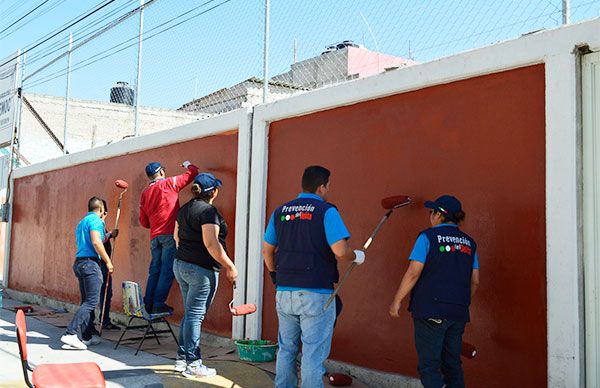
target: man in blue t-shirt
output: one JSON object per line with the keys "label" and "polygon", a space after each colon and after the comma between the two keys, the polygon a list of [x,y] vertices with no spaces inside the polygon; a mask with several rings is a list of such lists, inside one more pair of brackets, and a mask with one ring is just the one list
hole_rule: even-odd
{"label": "man in blue t-shirt", "polygon": [[[76,230],[76,241],[77,247],[76,258],[73,268],[74,272],[78,279],[81,296],[81,304],[68,326],[65,333],[61,338],[64,349],[87,349],[87,346],[99,343],[99,339],[93,335],[94,329],[93,325],[94,317],[94,311],[99,302],[103,279],[100,267],[100,259],[104,262],[109,272],[113,272],[113,265],[104,247],[103,242],[105,231],[105,224],[101,217],[104,212],[103,199],[93,196],[88,202],[88,213],[78,224]],[[81,340],[77,334],[81,334]]]}
{"label": "man in blue t-shirt", "polygon": [[264,236],[263,253],[265,263],[276,286],[276,306],[279,323],[278,337],[279,349],[277,357],[275,387],[296,387],[298,379],[295,360],[302,342],[301,374],[303,387],[323,387],[322,377],[326,371],[323,364],[329,354],[337,308],[332,304],[325,310],[324,305],[333,291],[333,284],[338,282],[337,260],[363,264],[365,256],[363,251],[350,249],[347,241],[350,235],[336,207],[326,201],[330,183],[330,171],[320,166],[311,166],[305,169],[302,179],[302,191],[297,198],[278,207],[271,216]]}
{"label": "man in blue t-shirt", "polygon": [[435,200],[425,202],[425,207],[431,209],[430,218],[431,227],[421,232],[409,257],[410,264],[390,306],[390,316],[398,317],[402,301],[407,295],[411,295],[408,309],[413,315],[415,343],[418,356],[418,368],[424,388],[465,387],[464,376],[460,358],[463,334],[466,323],[470,321],[469,310],[471,299],[479,285],[479,267],[476,241],[459,229],[458,224],[463,221],[465,214],[458,198],[448,195],[443,195]]}

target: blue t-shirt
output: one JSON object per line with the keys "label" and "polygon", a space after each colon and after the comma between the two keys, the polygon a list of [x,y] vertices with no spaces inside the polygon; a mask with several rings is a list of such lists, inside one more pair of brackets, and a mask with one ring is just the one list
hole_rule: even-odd
{"label": "blue t-shirt", "polygon": [[[408,259],[409,260],[416,261],[425,264],[428,253],[429,253],[430,245],[429,239],[422,232],[418,237],[416,241],[412,251]],[[473,269],[479,269],[478,257],[478,253],[476,251],[475,253],[473,265]],[[444,224],[436,225],[435,227],[447,226],[451,226],[456,227],[456,224],[449,224],[448,223]]]}
{"label": "blue t-shirt", "polygon": [[93,212],[89,212],[79,223],[76,228],[76,238],[77,250],[76,257],[99,257],[92,243],[90,233],[92,231],[98,231],[102,242],[104,240],[105,224],[99,216],[99,215]]}
{"label": "blue t-shirt", "polygon": [[[341,240],[350,238],[350,234],[345,225],[338,211],[334,206],[325,212],[323,224],[324,222],[325,233],[327,241],[330,246]],[[266,229],[264,237],[264,241],[271,245],[276,246],[278,245],[278,239],[275,227],[274,214],[272,214]],[[282,287],[278,286],[276,291],[287,291],[308,290],[312,292],[327,294],[331,294],[334,290],[328,289],[300,288],[296,287]],[[321,197],[315,194],[309,193],[300,193],[297,198],[308,198],[323,201]]]}

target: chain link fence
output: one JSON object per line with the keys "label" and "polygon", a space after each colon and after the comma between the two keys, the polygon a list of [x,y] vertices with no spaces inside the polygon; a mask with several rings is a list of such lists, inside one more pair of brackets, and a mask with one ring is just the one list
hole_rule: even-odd
{"label": "chain link fence", "polygon": [[[202,0],[181,2],[176,0],[106,0],[99,2],[80,2],[81,11],[71,21],[103,7],[62,32],[60,27],[23,48],[23,94],[28,103],[21,111],[19,152],[30,162],[39,162],[61,155],[64,151],[77,152],[133,136],[164,130],[238,109],[287,97],[334,84],[432,60],[563,24],[566,2],[571,23],[600,16],[600,0],[462,1],[453,0],[407,1],[361,0],[331,1]],[[5,45],[10,34],[23,33],[30,26],[52,17],[68,26],[63,15],[72,3],[64,0],[53,0],[5,31],[0,26],[0,42]],[[0,3],[0,20],[16,20],[34,7],[30,2]],[[268,96],[263,96],[265,56],[268,60]],[[269,12],[269,41],[265,47],[266,8]],[[143,20],[140,24],[140,9],[143,9]]]}

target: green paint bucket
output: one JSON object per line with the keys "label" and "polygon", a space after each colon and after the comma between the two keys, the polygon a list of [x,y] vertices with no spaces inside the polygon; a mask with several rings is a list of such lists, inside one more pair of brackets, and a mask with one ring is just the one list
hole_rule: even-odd
{"label": "green paint bucket", "polygon": [[269,362],[275,359],[277,348],[278,350],[278,344],[268,340],[236,340],[235,343],[236,344],[240,360],[254,362]]}

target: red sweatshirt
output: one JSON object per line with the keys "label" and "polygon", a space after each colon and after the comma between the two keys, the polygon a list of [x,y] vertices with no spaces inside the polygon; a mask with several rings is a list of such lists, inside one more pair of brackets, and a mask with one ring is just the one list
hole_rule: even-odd
{"label": "red sweatshirt", "polygon": [[177,215],[179,208],[178,194],[180,190],[191,183],[198,173],[198,168],[194,165],[188,165],[188,171],[180,175],[152,181],[146,189],[142,192],[140,203],[140,212],[139,221],[142,226],[150,229],[151,239],[155,238],[156,236],[173,234]]}

